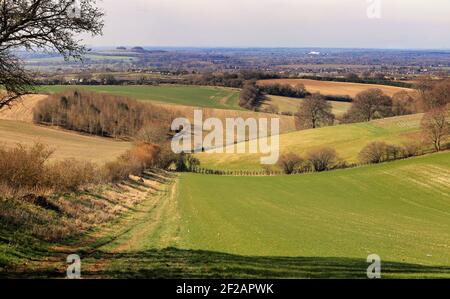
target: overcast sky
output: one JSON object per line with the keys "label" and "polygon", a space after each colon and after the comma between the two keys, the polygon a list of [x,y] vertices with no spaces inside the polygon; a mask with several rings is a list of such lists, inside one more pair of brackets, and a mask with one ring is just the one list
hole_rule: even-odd
{"label": "overcast sky", "polygon": [[[371,48],[443,48],[450,49],[450,0],[265,0],[101,0],[100,4],[106,13],[104,36],[85,40],[91,46],[115,46],[119,45],[221,47],[348,47]],[[376,1],[381,1],[381,18],[369,18],[367,12],[369,6]],[[370,10],[372,16],[377,14],[377,10]]]}

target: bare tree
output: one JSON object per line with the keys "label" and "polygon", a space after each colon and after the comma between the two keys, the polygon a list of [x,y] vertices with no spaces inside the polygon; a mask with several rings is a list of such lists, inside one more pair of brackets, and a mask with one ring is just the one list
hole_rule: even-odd
{"label": "bare tree", "polygon": [[424,115],[421,125],[426,139],[427,140],[433,143],[435,150],[439,152],[442,148],[442,142],[449,136],[450,132],[450,114],[449,107],[445,108],[438,108],[431,110]]}
{"label": "bare tree", "polygon": [[450,103],[450,79],[446,79],[439,81],[435,82],[430,89],[425,90],[422,95],[422,105],[425,111],[427,111],[445,106]]}
{"label": "bare tree", "polygon": [[358,94],[354,100],[352,105],[350,109],[344,118],[349,122],[370,121],[375,118],[380,118],[387,117],[392,115],[392,99],[388,96],[384,94],[382,90],[378,89],[369,89]]}
{"label": "bare tree", "polygon": [[393,103],[392,110],[394,115],[406,115],[416,113],[417,111],[415,98],[410,95],[411,94],[406,91],[402,91],[395,93],[392,98]]}
{"label": "bare tree", "polygon": [[300,105],[299,110],[296,115],[296,121],[297,127],[302,129],[313,128],[330,125],[334,123],[335,116],[332,112],[332,107],[330,103],[326,101],[324,97],[320,93],[316,93],[308,97],[302,101]]}
{"label": "bare tree", "polygon": [[58,52],[66,59],[72,58],[80,59],[87,50],[75,36],[81,33],[90,33],[94,35],[101,34],[103,26],[103,12],[96,5],[97,0],[0,0],[0,83],[5,90],[0,98],[0,109],[9,105],[23,95],[33,92],[33,87],[36,83],[32,74],[25,70],[19,59],[14,55],[14,51],[21,49],[32,51]]}

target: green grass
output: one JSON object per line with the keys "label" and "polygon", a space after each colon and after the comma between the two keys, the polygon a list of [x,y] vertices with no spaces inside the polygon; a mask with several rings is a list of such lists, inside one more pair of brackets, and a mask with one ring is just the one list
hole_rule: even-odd
{"label": "green grass", "polygon": [[[280,135],[280,153],[292,152],[303,155],[310,150],[322,146],[333,147],[341,158],[349,162],[357,162],[360,150],[367,144],[373,141],[383,141],[400,145],[405,142],[413,140],[418,141],[422,138],[419,136],[420,130],[421,114],[383,119],[370,122],[335,126],[294,132]],[[202,167],[214,169],[239,170],[261,170],[260,158],[260,154],[229,154],[223,153],[219,154],[206,152],[197,155],[201,162]]]}
{"label": "green grass", "polygon": [[142,86],[81,86],[44,86],[40,88],[44,92],[60,92],[68,89],[81,88],[81,89],[130,97],[135,99],[190,106],[224,109],[245,110],[238,105],[239,99],[239,91],[231,89],[216,87],[188,86],[178,85]]}
{"label": "green grass", "polygon": [[[190,174],[185,174],[180,177],[179,200],[181,219],[180,246],[185,249],[227,253],[242,256],[262,257],[275,256],[291,257],[291,262],[295,263],[295,257],[305,257],[306,266],[310,262],[311,272],[318,271],[319,261],[329,260],[341,266],[344,273],[351,263],[359,260],[361,275],[365,273],[363,260],[371,253],[379,254],[385,263],[383,269],[386,277],[401,277],[450,276],[450,153],[447,152],[385,164],[331,172],[304,175],[271,177],[226,177]],[[416,272],[404,269],[396,269],[393,263],[423,265],[423,269]],[[427,271],[426,266],[441,269]],[[344,264],[346,258],[350,264]]]}

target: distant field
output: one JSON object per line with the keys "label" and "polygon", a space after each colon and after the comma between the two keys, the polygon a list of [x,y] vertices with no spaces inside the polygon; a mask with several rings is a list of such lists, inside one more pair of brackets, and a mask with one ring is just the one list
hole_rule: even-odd
{"label": "distant field", "polygon": [[[277,96],[270,95],[269,100],[263,105],[268,105],[277,107],[280,113],[285,112],[295,113],[298,112],[299,106],[303,99],[294,98]],[[329,101],[332,106],[332,112],[336,115],[341,115],[348,111],[352,103],[333,101]]]}
{"label": "distant field", "polygon": [[304,84],[306,88],[309,92],[314,93],[319,92],[325,95],[336,96],[349,96],[353,98],[359,93],[368,89],[374,88],[378,88],[382,90],[387,95],[391,96],[400,91],[406,91],[411,92],[414,90],[410,89],[383,85],[367,84],[353,83],[339,82],[323,81],[304,79],[272,79],[270,80],[264,80],[258,81],[258,84],[272,84],[276,83],[294,85],[299,83]]}
{"label": "distant field", "polygon": [[45,86],[40,89],[44,92],[60,92],[68,89],[81,88],[87,90],[125,96],[141,100],[145,100],[182,105],[210,108],[224,109],[245,110],[238,105],[239,97],[239,90],[216,87],[187,86],[177,85],[143,86],[84,86],[78,85],[76,86]]}
{"label": "distant field", "polygon": [[[369,254],[377,254],[382,258],[382,277],[450,277],[450,152],[371,166],[316,174],[273,177],[229,177],[189,174],[181,174],[178,198],[181,219],[180,244],[181,248],[221,252],[242,255],[240,264],[236,260],[235,271],[239,271],[239,267],[249,267],[248,273],[286,277],[365,277],[368,264],[364,261]],[[213,268],[215,261],[210,261]]]}
{"label": "distant field", "polygon": [[[356,162],[358,154],[365,145],[372,141],[380,140],[396,144],[400,144],[411,139],[419,140],[420,122],[422,118],[421,114],[376,120],[368,123],[362,123],[334,126],[308,130],[298,131],[280,135],[280,141],[281,153],[288,152],[303,154],[309,150],[321,146],[328,146],[336,149],[339,156],[349,162]],[[260,154],[219,154],[206,152],[197,155],[201,162],[203,167],[217,169],[240,170],[258,170],[262,168],[259,161]]]}
{"label": "distant field", "polygon": [[53,157],[55,159],[74,158],[82,160],[89,160],[95,162],[102,163],[113,160],[131,147],[131,143],[117,141],[110,139],[98,137],[93,137],[51,128],[31,124],[23,122],[6,120],[0,120],[0,142],[9,146],[13,146],[19,143],[29,145],[38,142],[48,145],[55,150]]}

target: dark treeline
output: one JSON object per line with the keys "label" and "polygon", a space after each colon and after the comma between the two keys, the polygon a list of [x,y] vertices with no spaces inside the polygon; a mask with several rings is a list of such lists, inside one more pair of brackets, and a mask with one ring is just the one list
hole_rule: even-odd
{"label": "dark treeline", "polygon": [[60,94],[55,94],[50,96],[36,107],[34,111],[34,122],[48,124],[62,127],[71,130],[83,132],[94,135],[104,136],[118,138],[131,137],[138,133],[145,126],[151,124],[165,125],[169,129],[171,120],[176,117],[172,111],[153,105],[146,103],[141,103],[135,100],[117,96],[84,91],[71,90]]}
{"label": "dark treeline", "polygon": [[414,86],[415,85],[409,83],[403,82],[394,81],[383,78],[361,78],[357,76],[341,77],[330,77],[310,76],[302,76],[301,79],[307,79],[321,81],[345,82],[350,83],[373,84],[375,84],[393,86],[407,88],[413,88]]}
{"label": "dark treeline", "polygon": [[237,88],[243,88],[247,81],[253,81],[269,79],[278,79],[282,77],[277,74],[268,72],[254,71],[243,71],[236,73],[208,73],[200,75],[192,76],[182,81],[186,84],[199,85],[204,85],[217,86]]}
{"label": "dark treeline", "polygon": [[276,83],[274,84],[262,84],[259,86],[262,91],[263,92],[267,94],[279,96],[291,97],[296,98],[304,98],[310,94],[306,89],[304,85],[302,84],[298,84],[294,86],[292,86],[288,84],[280,84]]}

